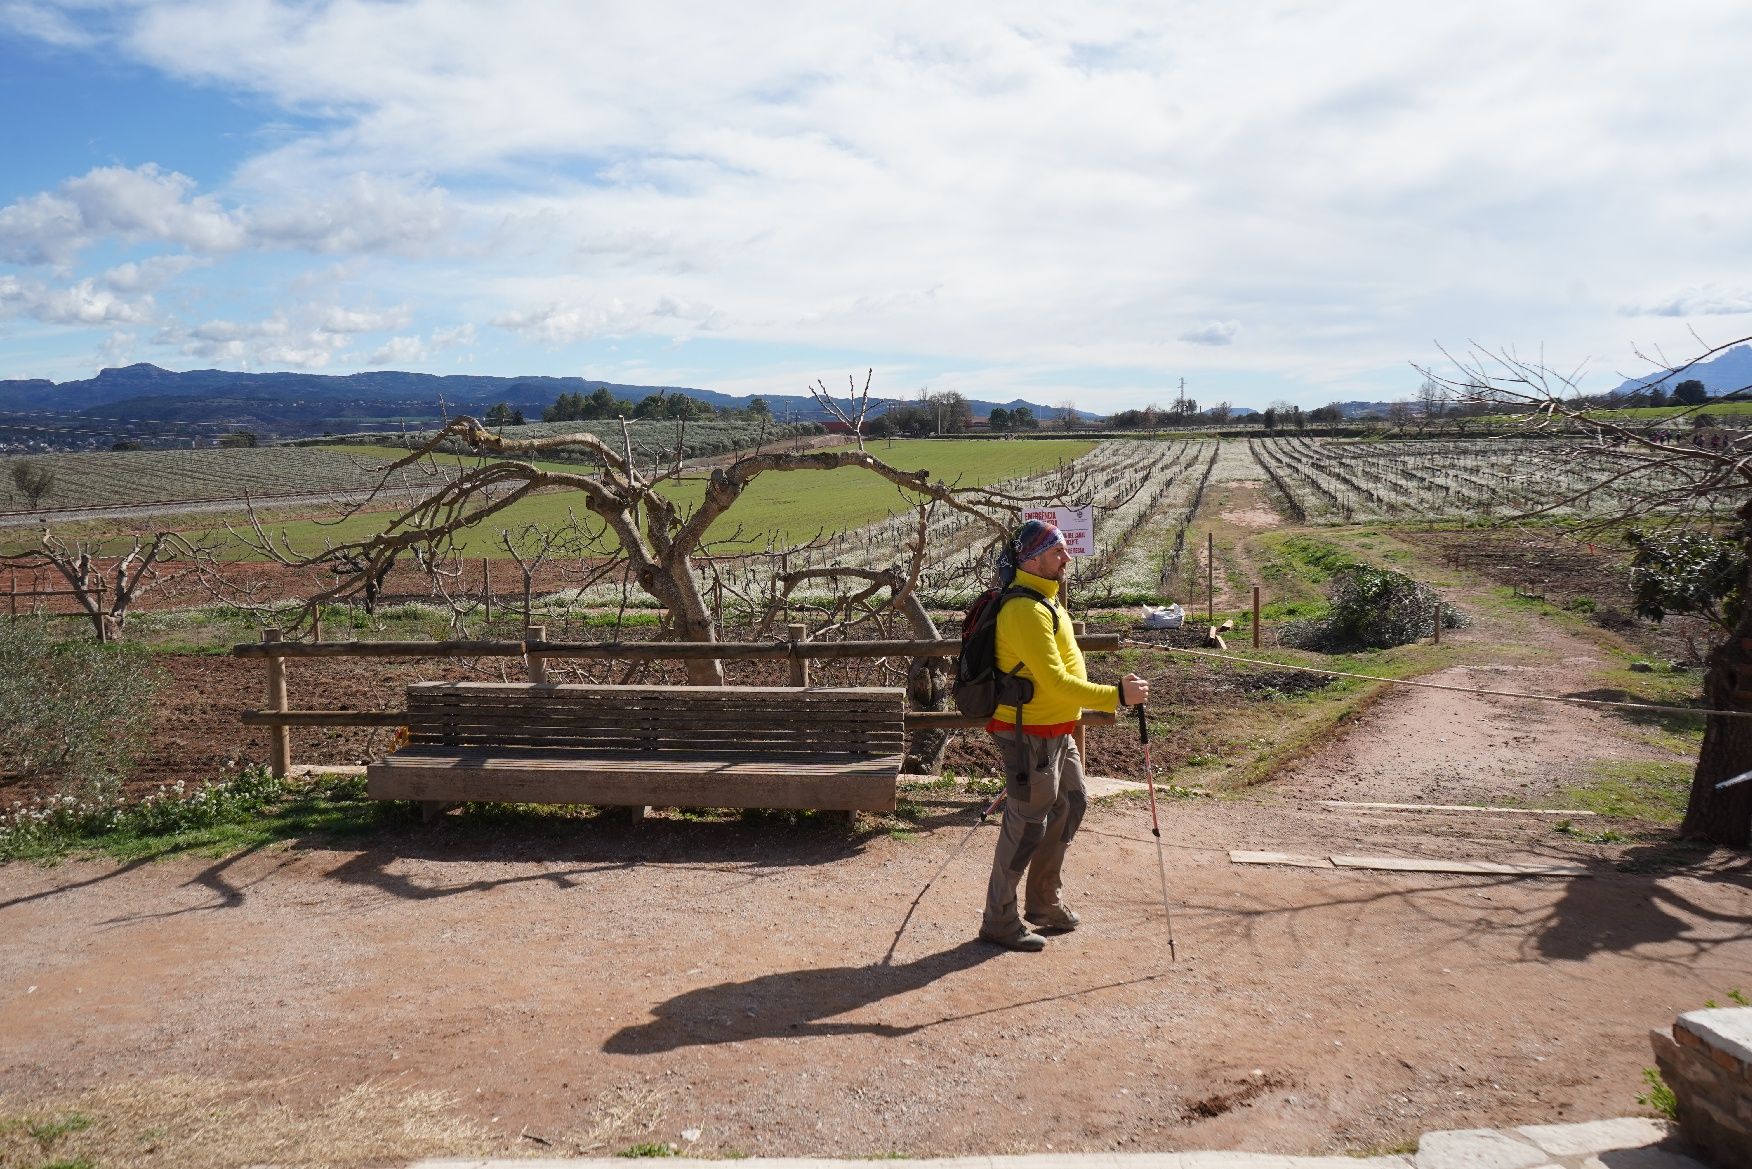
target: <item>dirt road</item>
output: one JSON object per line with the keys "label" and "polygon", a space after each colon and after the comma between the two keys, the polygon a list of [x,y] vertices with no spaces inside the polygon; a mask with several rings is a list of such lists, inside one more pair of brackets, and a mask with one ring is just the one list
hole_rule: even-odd
{"label": "dirt road", "polygon": [[[443,1092],[450,1136],[433,1144],[411,1137],[397,1151],[621,1149],[643,1140],[677,1141],[707,1153],[856,1155],[1231,1147],[1298,1152],[1389,1147],[1425,1129],[1598,1117],[1634,1112],[1648,1029],[1736,983],[1752,965],[1752,885],[1743,862],[1578,845],[1519,819],[1419,829],[1287,802],[1176,802],[1168,812],[1181,961],[1169,965],[1145,814],[1135,800],[1095,810],[1075,847],[1071,896],[1088,923],[1037,957],[1002,953],[972,941],[994,829],[969,834],[970,800],[933,805],[927,832],[913,840],[662,820],[630,828],[599,820],[548,826],[459,821],[386,833],[359,852],[311,843],[228,860],[0,868],[0,1092],[9,1111],[58,1101],[97,1109],[118,1083],[147,1098],[192,1080],[224,1087],[242,1131],[269,1106],[315,1116],[367,1082],[393,1093]],[[1597,876],[1556,881],[1231,866],[1228,847],[1587,859]],[[921,886],[947,861],[902,935],[895,936]]]}

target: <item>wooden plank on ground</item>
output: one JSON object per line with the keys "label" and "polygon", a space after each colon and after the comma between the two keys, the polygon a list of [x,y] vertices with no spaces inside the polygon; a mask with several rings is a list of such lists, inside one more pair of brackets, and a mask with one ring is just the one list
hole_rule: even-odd
{"label": "wooden plank on ground", "polygon": [[1591,876],[1593,871],[1582,865],[1543,862],[1525,863],[1508,863],[1473,860],[1452,860],[1332,855],[1331,860],[1334,867],[1387,871],[1523,876],[1561,876],[1584,877]]}
{"label": "wooden plank on ground", "polygon": [[1458,813],[1471,812],[1572,817],[1594,817],[1596,812],[1581,810],[1529,808],[1501,806],[1436,805],[1403,803],[1321,800],[1318,804],[1340,810],[1381,811],[1404,811]]}
{"label": "wooden plank on ground", "polygon": [[1232,863],[1245,864],[1281,865],[1298,867],[1325,868],[1333,867],[1329,858],[1321,856],[1313,856],[1264,851],[1231,850],[1229,856]]}

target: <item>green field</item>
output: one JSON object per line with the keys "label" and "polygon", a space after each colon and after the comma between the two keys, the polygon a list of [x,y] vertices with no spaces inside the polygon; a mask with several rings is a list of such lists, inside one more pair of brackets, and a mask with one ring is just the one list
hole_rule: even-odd
{"label": "green field", "polygon": [[[759,548],[774,539],[784,542],[804,540],[820,532],[843,531],[874,523],[910,506],[912,502],[880,476],[857,467],[837,470],[769,473],[761,476],[713,530],[722,539],[741,529],[744,548]],[[1015,440],[1007,441],[900,440],[870,443],[872,455],[902,470],[930,469],[933,478],[965,485],[980,485],[1043,471],[1081,456],[1095,446],[1094,440]],[[566,522],[568,509],[589,520],[576,493],[556,490],[525,500],[457,538],[457,550],[472,557],[506,557],[500,531],[519,532],[531,524],[550,529]],[[362,513],[336,524],[302,520],[272,527],[305,553],[319,551],[325,542],[338,543],[363,539],[381,530],[391,512]],[[703,496],[703,482],[696,478],[667,485],[663,493],[689,511]],[[348,447],[366,457],[395,456],[393,448]],[[538,467],[568,472],[580,472],[578,465],[537,462]],[[440,457],[468,465],[476,460],[455,456]]]}
{"label": "green field", "polygon": [[1681,425],[1690,426],[1693,417],[1703,415],[1721,418],[1738,418],[1752,415],[1752,401],[1710,402],[1702,407],[1677,406],[1657,407],[1641,407],[1586,411],[1586,417],[1618,421],[1652,421],[1671,420]]}
{"label": "green field", "polygon": [[[1738,419],[1752,416],[1752,400],[1735,400],[1731,401],[1713,401],[1703,406],[1626,407],[1611,409],[1589,409],[1577,412],[1577,417],[1607,422],[1638,422],[1655,423],[1671,420],[1676,426],[1691,427],[1693,417],[1702,414],[1718,419]],[[1508,425],[1526,422],[1531,416],[1526,414],[1494,414],[1484,421]]]}

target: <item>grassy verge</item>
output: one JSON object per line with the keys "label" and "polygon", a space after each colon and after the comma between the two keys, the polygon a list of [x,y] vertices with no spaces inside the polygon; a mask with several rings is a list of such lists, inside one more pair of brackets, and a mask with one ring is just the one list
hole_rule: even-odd
{"label": "grassy verge", "polygon": [[1684,816],[1695,766],[1693,762],[1607,759],[1593,761],[1589,781],[1564,789],[1561,796],[1565,806],[1615,817],[1635,819],[1663,825],[1677,825]]}
{"label": "grassy verge", "polygon": [[311,780],[275,779],[262,767],[250,767],[237,775],[188,788],[178,783],[132,803],[89,803],[61,795],[0,810],[0,862],[18,860],[47,863],[78,855],[102,855],[126,862],[183,853],[224,857],[280,841],[317,835],[339,836],[370,831],[389,819],[409,816],[407,808],[366,799],[362,777],[321,777]]}

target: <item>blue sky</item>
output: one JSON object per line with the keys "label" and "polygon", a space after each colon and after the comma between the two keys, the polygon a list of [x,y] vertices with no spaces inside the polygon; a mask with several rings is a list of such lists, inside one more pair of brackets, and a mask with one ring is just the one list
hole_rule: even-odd
{"label": "blue sky", "polygon": [[1680,358],[1752,332],[1752,153],[1744,147],[1743,61],[1752,49],[1752,8],[1729,0],[1652,5],[1575,0],[1428,6],[1379,1],[833,5],[311,0],[0,0],[0,377],[86,378],[105,365],[549,374],[783,394],[873,366],[879,391],[904,396],[922,387],[1107,410],[1171,401],[1182,377],[1192,398],[1246,405],[1408,397],[1444,345],[1538,352],[1602,388],[1649,369],[1637,351]]}

